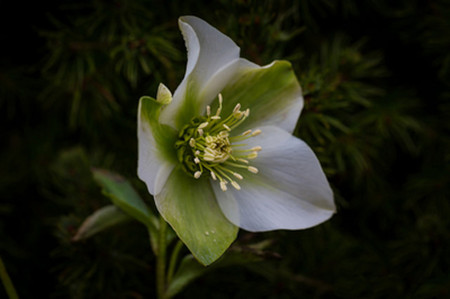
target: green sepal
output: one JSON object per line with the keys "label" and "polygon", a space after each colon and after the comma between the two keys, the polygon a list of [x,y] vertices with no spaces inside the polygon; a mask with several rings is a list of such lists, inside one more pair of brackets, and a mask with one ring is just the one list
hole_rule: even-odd
{"label": "green sepal", "polygon": [[209,181],[207,178],[196,179],[188,175],[180,168],[176,168],[170,176],[160,194],[155,196],[155,201],[159,211],[164,218],[171,226],[181,240],[189,249],[196,258],[204,265],[209,265],[218,259],[226,250],[237,237],[238,228],[226,219],[216,201],[215,196]]}
{"label": "green sepal", "polygon": [[90,237],[120,223],[123,223],[132,219],[132,218],[125,213],[115,205],[109,205],[99,209],[85,219],[78,230],[76,234],[72,239],[74,241],[79,241]]}

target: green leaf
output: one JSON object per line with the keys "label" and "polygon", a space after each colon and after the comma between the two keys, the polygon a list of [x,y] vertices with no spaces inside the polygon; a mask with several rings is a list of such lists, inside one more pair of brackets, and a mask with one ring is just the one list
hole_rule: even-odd
{"label": "green leaf", "polygon": [[182,241],[202,264],[209,265],[220,257],[235,239],[237,235],[238,228],[226,219],[216,201],[212,188],[208,179],[204,178],[194,179],[178,168],[172,172],[161,192],[155,196],[155,201],[159,211],[163,217],[171,226]]}
{"label": "green leaf", "polygon": [[131,185],[126,179],[119,175],[102,169],[92,169],[93,175],[95,180],[102,188],[103,194],[111,199],[114,204],[130,216],[146,225],[150,231],[156,236],[157,234],[158,220]]}
{"label": "green leaf", "polygon": [[105,230],[117,224],[125,222],[132,218],[126,214],[121,210],[117,207],[113,205],[109,205],[102,208],[96,211],[91,215],[87,217],[80,227],[75,235],[72,240],[77,241],[88,238],[95,234]]}

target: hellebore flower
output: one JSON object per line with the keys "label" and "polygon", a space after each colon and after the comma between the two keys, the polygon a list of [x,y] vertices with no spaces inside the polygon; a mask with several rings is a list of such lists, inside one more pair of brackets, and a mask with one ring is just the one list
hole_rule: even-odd
{"label": "hellebore flower", "polygon": [[254,232],[282,229],[302,229],[314,226],[330,218],[335,211],[332,191],[314,153],[304,142],[292,135],[303,105],[301,90],[289,61],[277,61],[262,67],[239,57],[240,49],[232,40],[199,18],[191,16],[179,18],[179,25],[185,40],[188,53],[187,69],[184,78],[173,95],[164,85],[160,84],[156,99],[144,95],[140,100],[138,114],[138,175],[146,184],[155,201],[157,209],[198,260],[206,265],[218,259],[236,238],[238,227]]}

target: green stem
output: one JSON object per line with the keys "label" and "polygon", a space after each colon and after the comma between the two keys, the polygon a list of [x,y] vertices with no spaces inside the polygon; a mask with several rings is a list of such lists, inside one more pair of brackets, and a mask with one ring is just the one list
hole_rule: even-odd
{"label": "green stem", "polygon": [[166,264],[166,236],[167,224],[164,219],[160,215],[159,235],[158,246],[157,262],[156,269],[156,280],[157,294],[159,299],[167,299],[166,292],[165,268]]}
{"label": "green stem", "polygon": [[7,294],[10,299],[17,299],[19,298],[17,293],[11,280],[7,272],[4,264],[0,256],[0,278],[5,288]]}
{"label": "green stem", "polygon": [[172,253],[170,260],[169,265],[167,276],[167,283],[170,284],[171,280],[172,280],[176,265],[178,258],[179,253],[182,247],[183,247],[183,243],[180,241],[178,241],[173,250]]}

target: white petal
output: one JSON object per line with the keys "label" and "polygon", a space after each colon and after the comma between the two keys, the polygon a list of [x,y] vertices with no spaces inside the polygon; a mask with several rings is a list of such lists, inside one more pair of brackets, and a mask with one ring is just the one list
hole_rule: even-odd
{"label": "white petal", "polygon": [[263,146],[257,159],[251,163],[259,169],[259,174],[246,173],[244,179],[240,181],[241,191],[230,189],[224,193],[216,184],[212,184],[222,211],[230,221],[244,229],[251,231],[266,231],[280,229],[302,229],[314,226],[330,218],[335,211],[332,191],[317,159],[313,152],[304,142],[285,131],[276,127],[262,127],[262,133],[246,142],[251,147],[257,145]]}
{"label": "white petal", "polygon": [[138,177],[145,182],[150,194],[155,195],[160,192],[168,177],[174,168],[174,164],[165,159],[158,148],[148,122],[142,117],[141,109],[142,107],[142,103],[140,101],[138,111]]}
{"label": "white petal", "polygon": [[262,67],[247,61],[244,59],[240,59],[237,69],[233,71],[233,76],[222,91],[224,99],[223,110],[224,115],[230,114],[238,102],[245,108],[250,108],[250,117],[238,128],[243,131],[259,126],[276,126],[290,132],[294,130],[303,106],[303,100],[301,88],[296,77],[291,64],[286,61],[275,61],[268,65]]}
{"label": "white petal", "polygon": [[199,18],[191,16],[187,16],[179,18],[179,25],[185,40],[188,53],[188,61],[185,76],[183,80],[175,92],[172,103],[162,111],[160,121],[178,128],[188,122],[193,117],[201,113],[206,106],[217,94],[225,85],[232,76],[236,68],[240,50],[238,46],[228,37]]}

